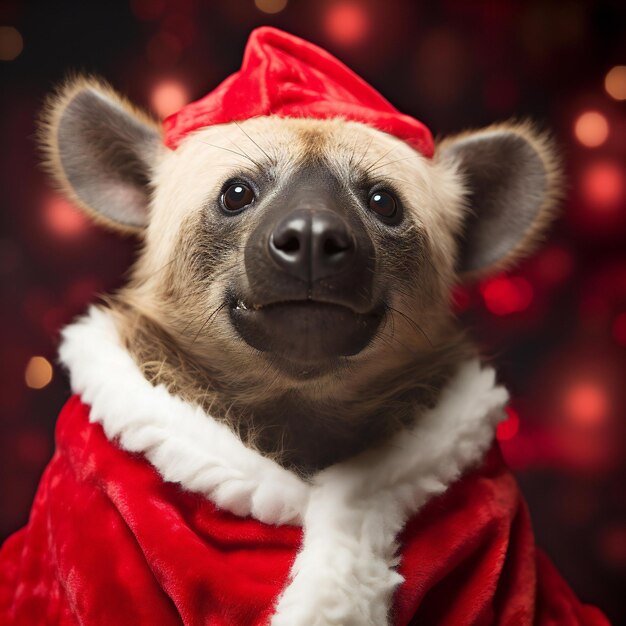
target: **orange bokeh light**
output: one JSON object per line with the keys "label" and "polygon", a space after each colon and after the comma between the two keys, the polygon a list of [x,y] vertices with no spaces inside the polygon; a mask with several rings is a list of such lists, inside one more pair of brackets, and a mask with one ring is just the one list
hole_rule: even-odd
{"label": "orange bokeh light", "polygon": [[604,420],[607,416],[609,409],[609,400],[608,395],[603,386],[593,381],[582,381],[574,384],[564,393],[563,406],[566,416],[572,421],[581,426],[593,426]]}
{"label": "orange bokeh light", "polygon": [[48,385],[51,381],[53,376],[53,370],[52,366],[48,360],[41,356],[33,356],[29,361],[25,370],[24,376],[26,385],[30,388],[35,389],[41,389]]}
{"label": "orange bokeh light", "polygon": [[328,9],[325,19],[325,28],[328,34],[336,43],[347,46],[359,44],[364,40],[370,29],[370,19],[363,6],[353,1],[343,1],[336,3]]}
{"label": "orange bokeh light", "polygon": [[605,90],[611,97],[617,100],[626,100],[626,65],[620,65],[612,68],[607,74],[605,78]]}
{"label": "orange bokeh light", "polygon": [[603,144],[607,140],[609,133],[609,125],[605,116],[597,111],[588,111],[581,114],[576,120],[574,126],[574,133],[577,140],[583,145],[587,147],[597,147]]}
{"label": "orange bokeh light", "polygon": [[603,209],[613,208],[623,199],[625,188],[624,177],[620,167],[615,163],[611,161],[600,161],[589,165],[583,173],[581,180],[582,191],[585,198],[594,208]]}
{"label": "orange bokeh light", "polygon": [[507,315],[525,310],[531,304],[533,297],[533,290],[532,286],[525,278],[519,277],[509,277],[501,276],[492,279],[482,284],[480,290],[486,306],[489,311],[497,315]]}
{"label": "orange bokeh light", "polygon": [[261,11],[268,14],[275,14],[280,12],[285,9],[287,4],[287,0],[255,0],[255,6]]}
{"label": "orange bokeh light", "polygon": [[187,87],[177,80],[173,79],[164,79],[155,85],[152,91],[150,99],[152,108],[159,117],[164,118],[177,111],[189,102],[189,93]]}
{"label": "orange bokeh light", "polygon": [[5,61],[11,61],[17,58],[21,53],[23,49],[23,39],[19,31],[13,27],[9,26],[0,26],[0,60]]}
{"label": "orange bokeh light", "polygon": [[77,236],[86,230],[88,226],[88,221],[81,211],[62,196],[55,194],[50,194],[43,203],[45,222],[49,229],[57,235],[62,237],[71,238]]}

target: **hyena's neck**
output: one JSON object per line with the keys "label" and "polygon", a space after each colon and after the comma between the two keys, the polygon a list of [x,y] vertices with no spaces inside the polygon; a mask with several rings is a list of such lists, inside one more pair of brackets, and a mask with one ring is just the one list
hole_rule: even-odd
{"label": "hyena's neck", "polygon": [[308,475],[360,452],[380,442],[418,419],[422,412],[436,404],[442,388],[462,361],[476,354],[474,348],[459,334],[428,354],[402,365],[401,371],[394,372],[372,384],[356,386],[353,394],[340,398],[311,399],[296,391],[281,392],[256,404],[251,402],[249,389],[245,400],[237,396],[236,390],[226,388],[217,381],[227,378],[210,372],[185,352],[159,324],[119,301],[111,300],[109,304],[124,343],[145,377],[154,385],[164,385],[172,394],[201,407],[214,418],[226,423],[250,447],[303,475]]}

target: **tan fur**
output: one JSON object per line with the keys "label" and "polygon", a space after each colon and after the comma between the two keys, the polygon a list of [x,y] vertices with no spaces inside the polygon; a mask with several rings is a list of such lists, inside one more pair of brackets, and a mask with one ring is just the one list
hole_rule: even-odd
{"label": "tan fur", "polygon": [[[163,150],[155,164],[149,224],[143,233],[143,246],[128,285],[108,300],[125,343],[149,381],[201,406],[230,425],[250,445],[303,473],[322,467],[372,444],[418,416],[423,408],[436,402],[439,392],[457,364],[474,351],[458,328],[450,307],[450,290],[455,281],[456,243],[465,215],[463,182],[455,164],[439,159],[428,160],[398,139],[356,122],[265,117],[202,129],[189,135],[175,151]],[[391,284],[389,310],[376,338],[359,355],[345,358],[339,369],[311,379],[285,377],[267,356],[256,351],[238,337],[223,305],[224,292],[235,273],[243,273],[243,242],[253,226],[253,213],[238,220],[239,244],[223,246],[216,267],[207,268],[203,247],[207,216],[225,181],[246,168],[254,169],[261,163],[265,172],[280,181],[305,161],[323,161],[345,181],[364,169],[397,191],[405,208],[409,245],[419,245],[417,269],[402,262],[418,253],[412,249],[379,249],[377,292]],[[48,103],[41,132],[48,165],[57,181],[77,204],[60,164],[55,136],[60,113],[76,92],[85,87],[104,89],[108,97],[138,115],[130,105],[94,79],[73,79]],[[560,174],[548,141],[526,124],[490,128],[508,128],[529,138],[547,166],[550,192],[536,224],[502,265],[508,264],[530,250],[551,217]]]}
{"label": "tan fur", "polygon": [[[277,119],[253,119],[246,122],[203,130],[187,138],[177,151],[167,154],[157,170],[151,220],[145,234],[144,249],[128,286],[112,301],[126,343],[148,378],[223,418],[250,444],[285,462],[290,450],[281,449],[285,435],[266,437],[263,433],[280,431],[280,424],[268,425],[266,408],[296,390],[305,402],[316,403],[321,413],[334,413],[326,428],[338,432],[351,423],[364,423],[384,409],[395,417],[376,430],[377,437],[405,422],[408,404],[397,399],[413,390],[413,402],[430,405],[455,365],[469,352],[468,342],[455,330],[448,301],[448,290],[454,279],[454,237],[462,219],[460,184],[455,173],[429,161],[397,139],[358,124],[335,121],[289,120]],[[276,175],[286,174],[306,157],[327,158],[337,170],[349,171],[355,162],[378,168],[380,177],[394,182],[417,228],[428,234],[429,261],[422,276],[412,276],[413,293],[396,294],[393,304],[395,310],[383,326],[375,343],[349,362],[350,375],[330,373],[314,381],[284,379],[265,358],[236,338],[224,309],[206,324],[207,317],[218,307],[228,274],[219,271],[206,286],[190,283],[191,241],[198,236],[198,209],[219,192],[220,183],[249,160],[242,154],[261,159],[265,151],[272,159]],[[224,268],[241,265],[240,251],[232,250],[223,262]],[[261,421],[256,413],[261,411],[266,417]],[[402,249],[392,252],[402,257]]]}
{"label": "tan fur", "polygon": [[141,229],[115,222],[94,209],[80,199],[69,182],[61,162],[58,143],[58,131],[61,115],[70,102],[83,90],[92,89],[102,94],[132,115],[161,133],[161,126],[156,120],[120,95],[102,79],[91,76],[79,75],[70,75],[58,89],[47,98],[40,115],[37,132],[38,144],[43,154],[43,165],[60,191],[66,195],[71,201],[97,223],[110,230],[129,235],[136,235],[141,233]]}
{"label": "tan fur", "polygon": [[[428,298],[417,298],[405,304],[399,298],[395,305],[401,310],[412,306],[411,315],[419,319],[428,335],[437,340],[440,326],[445,326],[449,313],[447,291],[453,279],[454,243],[452,224],[458,227],[461,217],[458,182],[455,176],[412,150],[401,141],[358,124],[305,120],[254,119],[239,124],[264,150],[279,157],[275,166],[279,173],[295,166],[311,146],[311,134],[315,131],[323,133],[327,139],[325,144],[318,138],[315,143],[316,150],[325,145],[330,159],[339,167],[346,167],[355,150],[355,137],[361,137],[360,145],[370,145],[363,164],[381,167],[381,175],[405,187],[406,204],[416,221],[430,236],[432,257],[429,261],[438,269],[426,275]],[[157,172],[152,218],[145,235],[145,251],[139,262],[129,289],[124,291],[148,318],[159,319],[165,310],[168,318],[165,327],[178,326],[175,311],[169,311],[162,301],[163,290],[169,285],[184,285],[189,261],[184,252],[176,253],[177,248],[184,251],[189,247],[182,242],[195,236],[194,216],[207,197],[217,194],[222,180],[246,159],[230,152],[243,150],[254,158],[260,154],[260,149],[235,125],[206,129],[189,137],[178,150],[166,156]],[[248,370],[256,358],[253,350],[244,344],[233,353],[234,336],[229,324],[222,324],[219,315],[210,325],[215,345],[211,353],[228,353],[228,368]],[[403,318],[395,319],[395,338],[391,339],[391,329],[386,329],[383,341],[394,341],[396,349],[390,351],[390,358],[395,364],[402,353],[408,359],[413,351],[426,348],[428,342]],[[196,290],[190,285],[183,286],[177,296],[177,308],[182,305],[191,318],[211,309],[225,285],[218,274],[201,298],[189,298],[188,294]],[[387,367],[386,355],[378,352],[369,356],[372,377],[380,373],[378,364]],[[185,348],[202,360],[207,352],[201,337]],[[328,390],[327,381],[320,381],[315,387],[320,393]],[[192,337],[201,329],[193,322],[187,330]],[[398,338],[404,335],[411,336],[411,341],[404,343]],[[377,142],[369,143],[371,133],[376,134]],[[229,264],[237,264],[235,251]],[[386,166],[385,155],[395,164]],[[276,380],[275,385],[280,389],[282,381]],[[196,183],[204,179],[206,187]],[[288,381],[289,388],[297,383]]]}
{"label": "tan fur", "polygon": [[[279,400],[285,391],[263,394],[263,388],[255,387],[252,395],[249,389],[216,385],[216,381],[205,368],[184,352],[159,324],[140,315],[120,297],[108,298],[109,307],[115,316],[122,340],[133,355],[145,377],[153,384],[165,386],[171,393],[203,408],[216,419],[229,425],[248,446],[303,474],[323,466],[310,452],[311,463],[303,464],[302,449],[285,447],[287,424],[282,416],[273,413],[273,402]],[[456,331],[435,349],[401,368],[391,368],[379,377],[354,387],[352,396],[339,404],[330,396],[314,399],[318,404],[318,418],[329,436],[343,436],[333,458],[338,460],[374,441],[355,440],[348,448],[344,442],[351,438],[355,425],[372,434],[375,441],[387,436],[412,422],[416,414],[435,405],[441,388],[453,373],[458,363],[476,355],[476,350],[461,332]],[[409,394],[413,400],[408,404],[400,399]],[[382,412],[386,417],[379,421]]]}

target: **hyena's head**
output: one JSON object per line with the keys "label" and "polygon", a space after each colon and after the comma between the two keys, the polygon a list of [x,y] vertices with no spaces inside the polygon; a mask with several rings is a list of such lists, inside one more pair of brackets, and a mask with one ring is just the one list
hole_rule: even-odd
{"label": "hyena's head", "polygon": [[558,179],[550,145],[528,125],[497,126],[441,141],[433,159],[426,158],[399,139],[354,121],[262,117],[202,129],[189,135],[175,151],[164,148],[159,126],[95,80],[76,80],[65,86],[49,106],[43,136],[55,177],[74,200],[105,224],[141,235],[143,246],[130,283],[119,298],[136,315],[130,331],[142,334],[143,351],[153,333],[179,361],[176,367],[201,378],[233,403],[252,404],[288,395],[297,402],[342,403],[393,397],[430,382],[420,375],[456,358],[459,344],[450,303],[450,289],[457,280],[498,270],[527,252],[549,221]]}

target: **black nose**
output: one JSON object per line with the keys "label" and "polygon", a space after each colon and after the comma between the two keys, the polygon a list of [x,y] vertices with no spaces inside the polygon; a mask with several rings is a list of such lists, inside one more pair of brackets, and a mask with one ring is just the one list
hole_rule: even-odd
{"label": "black nose", "polygon": [[271,256],[280,267],[291,275],[304,281],[314,282],[338,273],[351,263],[356,253],[356,247],[353,235],[345,221],[338,215],[331,211],[300,210],[292,212],[279,221],[269,238],[269,251]]}

